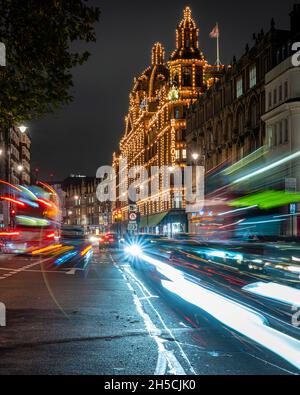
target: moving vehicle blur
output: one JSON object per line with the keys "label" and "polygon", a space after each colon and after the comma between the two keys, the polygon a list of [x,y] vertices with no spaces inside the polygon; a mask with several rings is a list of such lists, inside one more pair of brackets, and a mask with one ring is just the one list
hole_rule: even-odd
{"label": "moving vehicle blur", "polygon": [[108,233],[99,238],[99,250],[102,251],[108,249],[117,249],[121,248],[121,247],[123,240],[120,236],[115,233]]}

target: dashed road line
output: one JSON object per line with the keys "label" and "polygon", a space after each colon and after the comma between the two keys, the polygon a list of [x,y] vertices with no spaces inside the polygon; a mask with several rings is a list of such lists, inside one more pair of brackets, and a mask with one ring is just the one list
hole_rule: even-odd
{"label": "dashed road line", "polygon": [[11,269],[11,271],[10,272],[6,274],[2,274],[0,278],[0,281],[2,281],[13,276],[18,274],[22,272],[25,272],[34,267],[38,265],[40,265],[50,260],[48,258],[41,261],[36,262],[22,267],[18,269]]}

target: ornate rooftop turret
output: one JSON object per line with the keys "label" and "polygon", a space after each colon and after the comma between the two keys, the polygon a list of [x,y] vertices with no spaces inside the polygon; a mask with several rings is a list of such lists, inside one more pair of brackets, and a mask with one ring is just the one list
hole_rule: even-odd
{"label": "ornate rooftop turret", "polygon": [[176,49],[171,56],[171,60],[184,59],[201,59],[202,57],[201,51],[199,49],[199,40],[198,38],[199,34],[199,30],[195,22],[192,17],[192,13],[190,8],[186,7],[184,10],[184,16],[182,20],[178,26],[176,30]]}
{"label": "ornate rooftop turret", "polygon": [[152,49],[152,66],[159,65],[163,65],[165,62],[165,51],[161,43],[157,42],[158,43],[155,43]]}

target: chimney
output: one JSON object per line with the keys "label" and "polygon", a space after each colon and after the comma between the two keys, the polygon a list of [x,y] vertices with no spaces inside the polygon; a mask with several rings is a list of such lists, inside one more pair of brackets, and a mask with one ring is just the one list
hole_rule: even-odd
{"label": "chimney", "polygon": [[300,33],[300,4],[294,4],[292,12],[290,13],[291,23],[291,29],[292,35],[296,35]]}

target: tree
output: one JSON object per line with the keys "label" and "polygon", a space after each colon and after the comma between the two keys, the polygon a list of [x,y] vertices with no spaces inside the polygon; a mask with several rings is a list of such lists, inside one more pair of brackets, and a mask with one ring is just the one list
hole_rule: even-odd
{"label": "tree", "polygon": [[99,20],[100,12],[98,8],[89,6],[86,0],[0,0],[0,41],[5,43],[7,67],[0,67],[0,127],[14,124],[42,116],[62,106],[70,103],[73,99],[70,91],[73,85],[71,69],[87,61],[90,55],[88,51],[74,51],[72,43],[79,41],[87,43],[97,41],[94,26]]}

